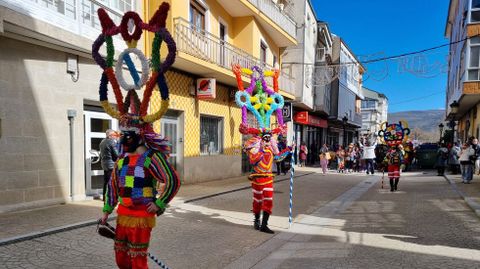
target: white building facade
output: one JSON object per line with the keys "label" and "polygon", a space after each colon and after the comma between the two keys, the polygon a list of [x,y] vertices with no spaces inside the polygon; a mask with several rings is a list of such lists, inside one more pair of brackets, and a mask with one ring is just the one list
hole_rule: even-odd
{"label": "white building facade", "polygon": [[367,88],[363,87],[362,90],[362,94],[364,98],[361,102],[362,127],[360,130],[360,134],[367,134],[371,133],[376,134],[380,129],[380,125],[388,120],[388,98],[384,94],[371,90]]}
{"label": "white building facade", "polygon": [[[70,0],[60,1],[34,0],[0,0],[0,116],[1,120],[0,153],[0,183],[3,187],[0,191],[0,212],[50,204],[54,204],[68,200],[82,200],[88,195],[93,195],[103,186],[103,171],[90,150],[104,138],[106,129],[115,128],[119,124],[103,112],[98,101],[98,88],[102,69],[91,59],[91,47],[93,42],[102,31],[95,11],[101,6],[107,10],[114,21],[118,24],[124,12],[131,10],[142,13],[140,1],[129,0],[109,1]],[[122,40],[114,38],[117,56],[125,46]]]}

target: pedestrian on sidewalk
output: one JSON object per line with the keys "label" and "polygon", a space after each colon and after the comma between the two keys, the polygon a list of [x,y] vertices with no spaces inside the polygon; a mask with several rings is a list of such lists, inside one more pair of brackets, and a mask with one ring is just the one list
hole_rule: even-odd
{"label": "pedestrian on sidewalk", "polygon": [[337,152],[336,150],[337,165],[337,169],[338,173],[344,173],[345,171],[345,155],[346,155],[345,151],[341,145],[339,145],[338,148]]}
{"label": "pedestrian on sidewalk", "polygon": [[385,162],[387,166],[388,175],[390,184],[390,191],[392,192],[397,191],[400,177],[400,168],[403,161],[403,154],[398,145],[393,148],[390,149],[386,155],[385,160]]}
{"label": "pedestrian on sidewalk", "polygon": [[300,165],[301,167],[306,165],[307,156],[308,152],[308,149],[305,142],[303,140],[301,143],[299,157],[300,161]]}
{"label": "pedestrian on sidewalk", "polygon": [[439,176],[444,176],[446,165],[447,167],[448,155],[448,150],[445,145],[444,143],[440,143],[440,146],[438,150],[437,149],[437,154],[436,158],[437,158],[436,162],[437,174]]}
{"label": "pedestrian on sidewalk", "polygon": [[458,142],[455,142],[453,146],[450,149],[449,153],[449,157],[448,164],[450,167],[451,172],[455,175],[459,173],[460,169],[460,163],[459,158],[461,150],[461,149]]}
{"label": "pedestrian on sidewalk", "polygon": [[475,159],[474,162],[474,174],[480,174],[480,146],[478,143],[478,139],[474,137],[472,137],[470,138],[471,142],[471,146],[475,153],[475,158],[473,157],[471,157]]}
{"label": "pedestrian on sidewalk", "polygon": [[468,143],[464,143],[466,144],[463,144],[459,159],[461,167],[462,177],[462,183],[466,184],[470,184],[470,183],[473,178],[474,161],[476,160],[475,151]]}
{"label": "pedestrian on sidewalk", "polygon": [[103,179],[104,179],[103,185],[102,198],[104,200],[107,185],[112,173],[114,166],[115,162],[118,157],[117,142],[118,136],[117,132],[109,128],[106,132],[106,137],[101,141],[99,145],[101,164],[102,168],[104,171]]}
{"label": "pedestrian on sidewalk", "polygon": [[366,171],[367,175],[370,174],[374,175],[375,171],[374,166],[374,161],[376,157],[375,152],[375,150],[377,143],[375,140],[372,144],[370,139],[366,139],[364,144],[359,143],[361,144],[360,145],[363,149],[363,154],[362,158],[365,160],[366,166]]}
{"label": "pedestrian on sidewalk", "polygon": [[327,171],[328,163],[328,161],[327,156],[328,152],[326,153],[322,153],[319,155],[321,168],[322,170],[323,175],[325,175]]}

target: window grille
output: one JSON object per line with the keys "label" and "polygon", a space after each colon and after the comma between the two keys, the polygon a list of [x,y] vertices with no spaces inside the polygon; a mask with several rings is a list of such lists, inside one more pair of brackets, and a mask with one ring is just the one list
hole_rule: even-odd
{"label": "window grille", "polygon": [[223,151],[223,121],[221,118],[206,116],[200,116],[200,155],[212,155],[221,154]]}

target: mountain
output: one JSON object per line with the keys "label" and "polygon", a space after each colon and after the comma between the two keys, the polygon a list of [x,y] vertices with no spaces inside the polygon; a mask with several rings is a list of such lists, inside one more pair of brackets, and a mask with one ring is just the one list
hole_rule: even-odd
{"label": "mountain", "polygon": [[[398,122],[399,120],[403,120],[407,121],[411,130],[418,128],[424,132],[439,134],[439,129],[438,125],[442,122],[444,122],[445,114],[445,110],[425,110],[423,111],[406,111],[391,113],[388,114],[388,123]],[[446,125],[444,129],[447,129]]]}

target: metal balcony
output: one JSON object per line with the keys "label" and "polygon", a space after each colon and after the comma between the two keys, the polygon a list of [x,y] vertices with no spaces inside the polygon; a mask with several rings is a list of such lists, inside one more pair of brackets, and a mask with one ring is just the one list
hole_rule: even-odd
{"label": "metal balcony", "polygon": [[296,25],[294,21],[284,12],[282,6],[275,3],[271,0],[247,0],[279,26],[292,37],[296,37]]}
{"label": "metal balcony", "polygon": [[[229,73],[233,64],[239,64],[243,67],[250,68],[257,66],[268,69],[273,69],[273,67],[262,62],[257,58],[243,50],[225,41],[202,29],[196,27],[183,18],[178,17],[174,19],[174,37],[176,42],[177,50],[202,60],[226,69]],[[295,91],[295,84],[293,78],[282,72],[279,79],[279,89],[288,93],[294,95]]]}

